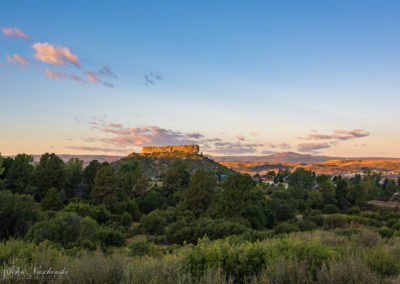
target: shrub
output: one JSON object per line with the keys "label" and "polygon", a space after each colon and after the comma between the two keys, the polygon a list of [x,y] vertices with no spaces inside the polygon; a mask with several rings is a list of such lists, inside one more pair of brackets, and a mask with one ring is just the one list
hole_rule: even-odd
{"label": "shrub", "polygon": [[124,212],[122,216],[121,217],[121,224],[126,227],[129,227],[130,226],[132,222],[132,218],[130,214],[128,212]]}
{"label": "shrub", "polygon": [[359,207],[352,207],[347,210],[347,214],[352,215],[358,215],[362,212],[361,211]]}
{"label": "shrub", "polygon": [[159,210],[154,210],[156,211],[153,211],[147,215],[143,216],[141,219],[141,226],[147,234],[161,234],[164,232],[166,224],[166,220],[161,214]]}
{"label": "shrub", "polygon": [[100,224],[105,223],[110,217],[110,212],[106,209],[104,205],[93,206],[93,205],[88,204],[80,202],[72,202],[65,206],[63,210],[67,212],[74,212],[83,217],[88,216],[95,220]]}
{"label": "shrub", "polygon": [[400,265],[397,259],[393,256],[386,250],[382,249],[377,249],[368,255],[367,260],[368,265],[370,268],[372,270],[384,277],[395,276],[399,274],[400,270]]}
{"label": "shrub", "polygon": [[146,255],[154,257],[159,257],[163,255],[163,253],[154,243],[146,241],[139,241],[141,242],[136,242],[132,243],[129,247],[131,256],[144,256]]}
{"label": "shrub", "polygon": [[367,247],[371,248],[375,246],[381,239],[380,235],[378,233],[368,230],[362,230],[358,238],[358,242]]}
{"label": "shrub", "polygon": [[338,213],[339,209],[335,206],[337,205],[332,204],[328,204],[326,205],[325,205],[323,209],[323,213],[328,214],[333,214]]}
{"label": "shrub", "polygon": [[274,232],[276,234],[288,233],[295,232],[299,230],[297,226],[289,223],[287,222],[281,222],[275,227]]}
{"label": "shrub", "polygon": [[324,227],[327,229],[340,228],[344,226],[344,225],[348,223],[348,220],[346,216],[345,215],[337,214],[332,214],[334,215],[325,216],[324,219]]}
{"label": "shrub", "polygon": [[125,241],[125,239],[121,232],[113,230],[113,229],[106,227],[102,227],[97,231],[96,235],[99,240],[100,240],[103,247],[106,246],[114,246],[118,247],[124,245]]}
{"label": "shrub", "polygon": [[381,229],[380,227],[378,231],[380,235],[384,238],[391,238],[393,235],[393,230],[390,230],[392,229],[386,227],[382,227]]}
{"label": "shrub", "polygon": [[379,283],[380,281],[378,277],[371,271],[365,263],[358,258],[353,256],[348,256],[343,259],[334,259],[329,263],[323,265],[321,269],[317,274],[318,283],[332,284],[343,283],[355,283],[360,284]]}

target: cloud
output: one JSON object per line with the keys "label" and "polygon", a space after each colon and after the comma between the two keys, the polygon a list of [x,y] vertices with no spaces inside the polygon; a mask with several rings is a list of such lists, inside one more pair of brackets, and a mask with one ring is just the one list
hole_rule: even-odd
{"label": "cloud", "polygon": [[93,73],[89,71],[87,71],[87,77],[86,77],[88,81],[92,82],[96,82],[97,80],[97,79],[94,73]]}
{"label": "cloud", "polygon": [[250,132],[249,134],[254,137],[258,135],[258,133],[256,132]]}
{"label": "cloud", "polygon": [[47,69],[44,70],[46,75],[50,78],[59,79],[64,79],[68,77],[65,73],[55,72],[53,72]]}
{"label": "cloud", "polygon": [[118,149],[102,147],[98,147],[82,146],[65,146],[65,148],[70,149],[82,151],[97,152],[105,152],[110,153],[108,152],[118,153],[122,153],[126,154],[130,152],[130,150],[122,149]]}
{"label": "cloud", "polygon": [[107,122],[105,117],[94,116],[89,123],[92,131],[99,132],[91,137],[83,137],[82,139],[87,143],[94,143],[98,144],[109,145],[115,148],[125,149],[130,148],[136,148],[146,146],[160,146],[173,145],[198,144],[204,152],[216,154],[242,154],[259,152],[266,145],[262,143],[245,143],[242,141],[236,142],[228,141],[224,141],[219,138],[206,137],[202,134],[197,132],[185,132],[168,129],[157,126],[150,126],[128,127],[120,123],[111,122]]}
{"label": "cloud", "polygon": [[299,139],[312,140],[347,140],[364,137],[368,136],[371,134],[369,132],[361,129],[354,129],[350,131],[343,130],[341,129],[337,129],[336,131],[335,129],[333,134],[310,134],[306,137],[305,138],[301,137],[299,137]]}
{"label": "cloud", "polygon": [[209,152],[217,154],[238,154],[255,153],[257,152],[259,148],[264,146],[264,144],[258,143],[244,143],[224,142],[218,142],[214,143],[214,148],[213,148],[207,151]]}
{"label": "cloud", "polygon": [[300,143],[302,144],[298,144],[298,151],[303,152],[313,152],[316,150],[328,148],[329,148],[332,146],[328,143]]}
{"label": "cloud", "polygon": [[24,58],[16,54],[13,55],[13,59],[16,63],[17,62],[22,65],[30,64],[30,61],[26,58]]}
{"label": "cloud", "polygon": [[236,138],[241,141],[244,141],[245,139],[244,135],[236,135]]}
{"label": "cloud", "polygon": [[147,86],[152,85],[154,85],[156,82],[164,79],[163,75],[160,72],[152,71],[145,75],[144,74],[145,83]]}
{"label": "cloud", "polygon": [[1,30],[3,34],[7,37],[20,37],[25,39],[26,40],[31,41],[31,37],[27,34],[26,34],[17,28],[16,27],[12,28],[11,27],[5,28],[7,27],[1,27]]}
{"label": "cloud", "polygon": [[261,154],[269,155],[274,154],[276,154],[276,152],[268,150],[264,150],[266,151],[262,151]]}
{"label": "cloud", "polygon": [[116,78],[117,77],[111,70],[108,66],[103,66],[103,67],[99,72],[99,74],[107,76]]}
{"label": "cloud", "polygon": [[80,77],[73,73],[69,74],[69,75],[64,72],[54,72],[47,69],[44,70],[44,71],[46,75],[50,78],[59,80],[63,79],[67,79],[71,80],[84,84],[88,83],[85,81]]}
{"label": "cloud", "polygon": [[267,143],[267,145],[271,148],[289,149],[291,148],[291,145],[287,143],[280,143],[276,144],[272,143]]}
{"label": "cloud", "polygon": [[54,45],[47,43],[36,43],[32,45],[32,48],[36,50],[35,57],[39,61],[50,64],[59,66],[64,65],[68,62],[76,66],[76,67],[80,67],[80,62],[77,56],[71,53],[69,49],[65,47],[58,45],[56,48]]}

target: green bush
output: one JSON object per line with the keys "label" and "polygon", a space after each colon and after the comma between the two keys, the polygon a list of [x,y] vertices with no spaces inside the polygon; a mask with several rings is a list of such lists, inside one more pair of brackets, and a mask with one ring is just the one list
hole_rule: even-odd
{"label": "green bush", "polygon": [[299,229],[296,225],[288,223],[289,222],[281,222],[275,227],[274,232],[276,234],[289,233],[299,231]]}
{"label": "green bush", "polygon": [[344,225],[348,223],[348,219],[347,216],[340,214],[332,214],[334,215],[325,216],[324,219],[324,227],[327,229],[341,228],[345,226]]}
{"label": "green bush", "polygon": [[159,210],[155,210],[141,218],[141,226],[147,234],[163,234],[166,226],[166,219],[162,216],[160,211]]}
{"label": "green bush", "polygon": [[389,229],[391,228],[385,227],[383,227],[378,229],[379,234],[384,238],[391,238],[393,235],[393,230]]}
{"label": "green bush", "polygon": [[328,204],[324,206],[323,211],[324,214],[334,214],[339,212],[339,209],[335,206],[337,205],[332,204]]}
{"label": "green bush", "polygon": [[139,241],[141,242],[136,242],[132,243],[129,247],[131,257],[132,256],[139,256],[141,257],[146,255],[154,257],[159,257],[163,255],[163,253],[154,243],[146,241]]}
{"label": "green bush", "polygon": [[361,211],[359,207],[352,207],[347,210],[347,214],[352,215],[358,215],[362,212]]}
{"label": "green bush", "polygon": [[124,212],[122,216],[121,217],[121,224],[126,227],[129,227],[130,226],[132,222],[132,218],[130,214],[128,212]]}
{"label": "green bush", "polygon": [[74,212],[83,217],[88,216],[95,220],[100,224],[105,223],[110,217],[110,212],[106,209],[104,205],[93,206],[93,205],[88,204],[80,202],[72,202],[65,206],[63,210],[67,212]]}
{"label": "green bush", "polygon": [[370,269],[374,271],[383,277],[394,276],[398,275],[400,272],[400,264],[398,260],[386,250],[382,249],[377,249],[370,253],[367,258],[367,262]]}
{"label": "green bush", "polygon": [[103,247],[108,246],[114,246],[118,247],[124,245],[125,243],[125,239],[121,232],[113,230],[113,229],[106,227],[102,227],[97,231],[96,235],[97,237],[100,241],[103,246]]}

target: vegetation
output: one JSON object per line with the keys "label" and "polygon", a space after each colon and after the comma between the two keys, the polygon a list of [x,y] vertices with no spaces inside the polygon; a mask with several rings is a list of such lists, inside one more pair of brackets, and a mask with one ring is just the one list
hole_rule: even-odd
{"label": "vegetation", "polygon": [[126,159],[112,165],[93,161],[85,169],[77,158],[65,163],[54,154],[44,154],[36,164],[29,155],[21,154],[12,159],[0,157],[0,265],[3,272],[10,275],[4,278],[5,283],[24,282],[31,283],[33,275],[26,277],[10,273],[10,267],[18,267],[23,271],[34,271],[39,268],[61,271],[66,268],[66,274],[34,275],[38,283],[262,283],[396,283],[400,281],[400,213],[398,208],[379,208],[367,204],[371,200],[390,201],[399,191],[396,181],[382,179],[378,173],[370,172],[350,178],[324,176],[299,168],[294,171],[282,170],[278,173],[270,172],[266,177],[277,182],[275,186],[248,175],[231,173],[221,182],[222,173],[191,168],[184,160],[171,161],[163,173],[151,178],[143,172],[141,163],[136,160]]}

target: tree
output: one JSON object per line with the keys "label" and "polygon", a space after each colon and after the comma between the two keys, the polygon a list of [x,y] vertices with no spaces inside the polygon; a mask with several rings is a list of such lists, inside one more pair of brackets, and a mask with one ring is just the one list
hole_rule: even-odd
{"label": "tree", "polygon": [[0,192],[0,239],[12,237],[23,237],[29,228],[32,223],[37,220],[37,207],[31,195],[20,194],[14,193],[14,195],[11,191],[5,190]]}
{"label": "tree", "polygon": [[83,171],[83,180],[85,184],[83,195],[84,198],[89,198],[89,195],[93,187],[94,182],[94,178],[97,172],[100,168],[103,165],[96,160],[92,160],[85,168]]}
{"label": "tree", "polygon": [[69,198],[75,197],[74,196],[83,194],[83,186],[82,182],[83,178],[83,161],[78,159],[79,158],[71,158],[66,164],[66,176],[64,188],[66,196]]}
{"label": "tree", "polygon": [[92,190],[90,194],[92,203],[96,205],[100,204],[104,204],[108,207],[117,201],[117,197],[115,193],[116,181],[113,170],[111,166],[104,166],[99,169],[96,174],[94,180],[94,185]]}
{"label": "tree", "polygon": [[65,180],[65,165],[63,161],[57,156],[53,153],[51,154],[47,153],[42,155],[39,163],[36,170],[36,183],[38,188],[36,196],[37,199],[40,200],[44,197],[48,190],[53,187],[61,191]]}
{"label": "tree", "polygon": [[250,190],[255,187],[255,183],[252,178],[248,175],[238,174],[234,174],[228,177],[228,178],[222,185],[223,190],[220,193],[217,204],[217,212],[222,216],[227,217],[231,217],[240,215],[241,211],[246,203]]}
{"label": "tree", "polygon": [[145,231],[146,233],[151,234],[161,234],[164,232],[166,224],[166,219],[164,218],[159,210],[154,210],[156,211],[153,211],[147,215],[142,217],[141,220],[141,226]]}
{"label": "tree", "polygon": [[29,191],[28,188],[32,184],[33,180],[32,179],[33,167],[32,162],[33,164],[33,157],[29,155],[25,154],[18,154],[15,158],[10,167],[7,173],[7,179],[6,177],[5,187],[13,192],[18,193],[26,193]]}
{"label": "tree", "polygon": [[303,168],[297,168],[294,172],[290,174],[288,182],[289,186],[297,185],[302,186],[302,187],[307,189],[311,189],[315,183],[316,177],[315,173],[311,171],[307,171]]}
{"label": "tree", "polygon": [[214,177],[210,174],[202,170],[197,170],[191,177],[189,187],[184,193],[184,207],[192,211],[198,215],[202,213],[207,209],[210,204],[215,185],[215,181]]}
{"label": "tree", "polygon": [[130,197],[138,197],[143,196],[145,192],[148,187],[148,178],[142,172],[139,162],[134,160],[128,160],[127,162],[120,164],[117,170],[116,174],[118,181],[119,186],[123,191],[126,194]]}
{"label": "tree", "polygon": [[41,203],[42,209],[45,210],[57,210],[61,209],[63,205],[63,201],[59,193],[56,188],[50,188],[47,192]]}
{"label": "tree", "polygon": [[325,204],[336,204],[337,201],[335,197],[336,197],[336,194],[334,185],[332,180],[330,179],[328,179],[320,183],[321,191],[323,197],[324,203]]}
{"label": "tree", "polygon": [[352,204],[348,201],[347,197],[348,193],[348,188],[347,181],[344,179],[340,177],[337,179],[336,186],[336,195],[335,197],[337,201],[337,205],[340,209],[344,209],[350,206]]}
{"label": "tree", "polygon": [[167,196],[175,193],[184,189],[188,187],[190,178],[190,174],[187,168],[187,165],[181,161],[179,160],[175,160],[168,168],[166,174],[163,180],[163,185],[165,192]]}

